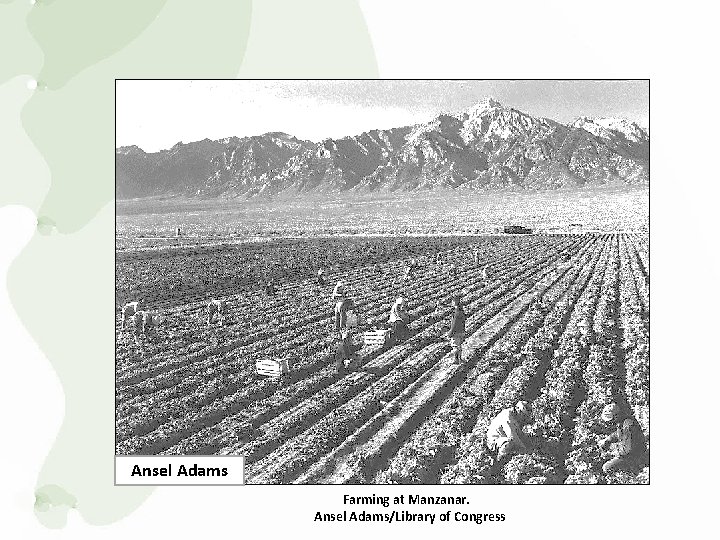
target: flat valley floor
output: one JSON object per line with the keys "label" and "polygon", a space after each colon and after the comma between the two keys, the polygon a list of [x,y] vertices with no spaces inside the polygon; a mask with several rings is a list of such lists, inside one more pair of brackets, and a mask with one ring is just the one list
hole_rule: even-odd
{"label": "flat valley floor", "polygon": [[[649,187],[618,187],[612,188],[533,192],[477,193],[460,194],[444,191],[395,195],[391,194],[349,198],[345,197],[289,197],[273,200],[155,198],[151,199],[123,200],[117,202],[117,249],[174,245],[194,245],[207,242],[243,241],[249,238],[288,236],[310,237],[331,235],[482,234],[501,232],[505,225],[516,224],[527,226],[540,233],[579,233],[589,231],[647,231],[649,222]],[[181,230],[181,238],[175,237],[178,226]]]}

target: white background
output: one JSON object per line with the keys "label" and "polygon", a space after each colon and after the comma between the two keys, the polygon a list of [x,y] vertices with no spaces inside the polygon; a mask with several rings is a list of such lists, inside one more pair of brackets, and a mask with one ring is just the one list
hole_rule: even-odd
{"label": "white background", "polygon": [[[716,493],[715,436],[717,421],[717,322],[718,243],[711,231],[717,216],[717,68],[713,51],[717,43],[716,18],[699,2],[668,3],[652,2],[469,2],[361,1],[383,78],[651,78],[652,194],[651,199],[652,255],[652,484],[648,486],[542,486],[372,487],[317,486],[159,487],[142,506],[126,518],[108,527],[90,527],[73,511],[64,530],[50,531],[39,525],[31,510],[38,471],[63,418],[63,395],[59,383],[10,306],[4,286],[0,286],[0,355],[6,370],[0,381],[3,441],[0,445],[0,509],[9,538],[121,538],[166,535],[173,538],[236,537],[254,533],[270,537],[359,537],[407,534],[422,538],[444,533],[524,535],[559,538],[625,538],[633,534],[696,537],[713,536]],[[340,524],[312,523],[314,511],[342,512],[342,494],[366,495],[374,492],[465,495],[473,502],[466,511],[507,513],[506,523],[432,525]],[[0,207],[0,275],[3,283],[8,263],[29,238],[35,226],[35,217],[26,208]]]}

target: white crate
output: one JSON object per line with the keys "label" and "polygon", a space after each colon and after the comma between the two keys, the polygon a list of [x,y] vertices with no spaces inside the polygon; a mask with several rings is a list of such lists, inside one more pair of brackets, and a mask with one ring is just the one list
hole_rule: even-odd
{"label": "white crate", "polygon": [[365,345],[384,345],[389,338],[391,331],[388,329],[381,329],[365,332],[363,335]]}
{"label": "white crate", "polygon": [[281,360],[260,360],[256,362],[256,370],[259,375],[274,377],[279,377],[285,374],[289,373],[289,365],[286,359]]}

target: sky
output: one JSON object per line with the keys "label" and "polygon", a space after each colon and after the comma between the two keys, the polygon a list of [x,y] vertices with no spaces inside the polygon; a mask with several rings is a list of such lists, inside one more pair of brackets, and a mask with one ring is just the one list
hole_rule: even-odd
{"label": "sky", "polygon": [[257,135],[273,131],[284,132],[299,138],[313,141],[359,134],[372,129],[385,129],[425,122],[442,113],[461,112],[487,97],[532,115],[567,123],[580,116],[597,117],[622,117],[648,128],[649,114],[649,81],[555,80],[433,80],[429,81],[397,80],[284,81],[235,79],[228,80],[117,80],[116,85],[116,146],[136,145],[148,152],[169,148],[178,142]]}

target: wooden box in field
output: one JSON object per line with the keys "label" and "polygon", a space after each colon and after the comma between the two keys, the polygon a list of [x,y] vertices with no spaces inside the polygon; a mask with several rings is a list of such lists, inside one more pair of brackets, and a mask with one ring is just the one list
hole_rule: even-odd
{"label": "wooden box in field", "polygon": [[391,331],[388,329],[381,329],[377,330],[366,331],[363,335],[365,345],[384,345],[388,340],[390,336]]}
{"label": "wooden box in field", "polygon": [[289,365],[287,359],[281,360],[258,360],[256,363],[256,370],[259,375],[274,377],[280,377],[285,374],[289,373]]}

